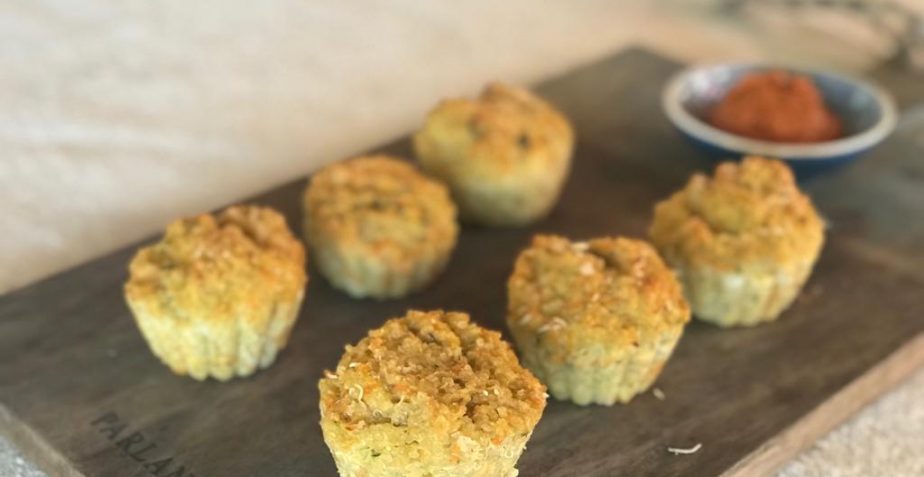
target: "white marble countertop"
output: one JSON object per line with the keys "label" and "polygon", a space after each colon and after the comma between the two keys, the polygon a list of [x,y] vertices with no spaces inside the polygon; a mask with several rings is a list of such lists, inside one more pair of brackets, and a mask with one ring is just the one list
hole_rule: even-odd
{"label": "white marble countertop", "polygon": [[[709,0],[603,1],[472,0],[467,2],[422,2],[410,0],[270,1],[14,0],[0,6],[0,149],[0,231],[0,292],[24,285],[158,231],[172,218],[208,209],[261,190],[411,130],[437,98],[474,91],[488,79],[529,82],[591,60],[632,43],[640,43],[687,61],[763,59],[849,70],[864,70],[884,55],[889,43],[848,17],[824,12],[794,14],[768,6],[752,7],[739,19],[717,14]],[[853,418],[782,469],[780,476],[924,476],[924,371],[915,377]],[[42,476],[4,439],[0,437],[0,476]]]}

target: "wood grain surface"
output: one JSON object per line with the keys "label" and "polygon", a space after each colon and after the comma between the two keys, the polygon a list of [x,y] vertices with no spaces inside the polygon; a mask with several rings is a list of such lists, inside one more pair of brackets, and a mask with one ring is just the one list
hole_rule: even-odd
{"label": "wood grain surface", "polygon": [[[330,288],[313,270],[305,306],[290,343],[274,366],[252,377],[223,384],[175,377],[149,353],[121,297],[133,246],[0,298],[0,429],[52,475],[123,476],[335,476],[335,468],[319,431],[317,382],[324,368],[333,368],[345,344],[357,341],[370,329],[410,308],[464,309],[485,326],[503,330],[506,279],[517,251],[537,232],[555,232],[578,238],[612,234],[643,236],[654,203],[682,185],[691,171],[711,167],[673,132],[658,108],[661,86],[679,65],[640,50],[630,50],[545,83],[538,90],[573,118],[579,137],[574,170],[558,206],[547,220],[523,230],[466,227],[446,273],[428,290],[403,300],[387,302],[355,301]],[[663,401],[647,393],[626,406],[584,408],[552,401],[519,463],[522,476],[539,476],[760,475],[768,472],[924,362],[924,170],[922,152],[897,135],[858,164],[807,186],[830,225],[827,243],[814,274],[797,303],[776,323],[751,329],[725,330],[693,322],[656,386],[667,395]],[[305,183],[301,179],[251,200],[283,210],[294,230],[300,230],[299,197]],[[667,447],[690,447],[703,444],[695,455],[671,455]],[[383,149],[409,155],[404,139]]]}

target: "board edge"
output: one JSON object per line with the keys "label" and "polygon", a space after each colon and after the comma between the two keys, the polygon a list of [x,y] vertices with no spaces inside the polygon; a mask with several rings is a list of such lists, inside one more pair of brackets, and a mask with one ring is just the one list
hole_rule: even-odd
{"label": "board edge", "polygon": [[720,475],[720,477],[747,477],[757,475],[770,475],[792,460],[799,452],[805,450],[876,399],[899,385],[919,369],[924,368],[924,332],[920,332],[884,359],[880,361],[789,426],[748,454]]}
{"label": "board edge", "polygon": [[26,423],[17,417],[7,406],[0,402],[0,431],[25,458],[47,474],[64,477],[88,477],[77,470],[73,463]]}

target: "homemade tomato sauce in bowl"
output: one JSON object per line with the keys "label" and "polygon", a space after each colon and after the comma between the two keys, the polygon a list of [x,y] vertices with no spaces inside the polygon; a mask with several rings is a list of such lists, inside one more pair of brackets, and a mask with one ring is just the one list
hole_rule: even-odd
{"label": "homemade tomato sauce in bowl", "polygon": [[722,160],[752,154],[785,159],[802,179],[852,161],[879,143],[892,132],[896,123],[896,112],[893,100],[885,91],[867,82],[835,73],[760,65],[723,64],[688,68],[670,80],[662,95],[662,105],[669,119],[682,134],[712,158]]}

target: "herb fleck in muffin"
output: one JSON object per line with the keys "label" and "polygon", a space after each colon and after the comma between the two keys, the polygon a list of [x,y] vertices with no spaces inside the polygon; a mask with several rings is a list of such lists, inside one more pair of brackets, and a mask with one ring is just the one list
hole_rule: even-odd
{"label": "herb fleck in muffin", "polygon": [[515,465],[545,407],[545,389],[530,372],[521,367],[509,345],[497,333],[473,324],[466,313],[435,311],[409,311],[406,316],[389,320],[381,327],[372,331],[355,346],[348,346],[334,373],[327,372],[319,384],[322,432],[342,477],[512,477],[517,475]]}
{"label": "herb fleck in muffin", "polygon": [[580,405],[625,403],[652,384],[669,358],[691,315],[679,284],[652,246],[642,241],[623,238],[602,238],[584,242],[573,242],[558,236],[538,235],[518,257],[508,283],[508,307],[507,322],[524,362],[547,386],[555,399],[570,400]]}
{"label": "herb fleck in muffin", "polygon": [[456,209],[443,185],[418,173],[411,164],[391,157],[380,155],[358,158],[330,165],[315,174],[304,196],[304,231],[315,261],[322,274],[336,287],[354,297],[395,298],[423,288],[437,276],[445,266],[455,245],[458,233]]}
{"label": "herb fleck in muffin", "polygon": [[496,83],[488,85],[476,100],[456,99],[444,101],[428,114],[424,127],[413,137],[415,150],[424,171],[448,184],[464,219],[488,225],[523,225],[544,217],[555,204],[569,171],[573,144],[573,132],[566,118],[547,103],[526,90]]}
{"label": "herb fleck in muffin", "polygon": [[783,162],[748,156],[741,163],[727,162],[718,166],[712,178],[696,173],[684,188],[656,206],[650,237],[668,263],[677,270],[694,313],[698,318],[722,326],[752,325],[776,319],[793,301],[809,276],[824,242],[824,224],[808,197],[800,192],[789,168]]}
{"label": "herb fleck in muffin", "polygon": [[130,278],[124,288],[126,298],[141,331],[154,354],[177,374],[190,376],[198,380],[211,377],[224,381],[236,376],[246,376],[271,364],[279,351],[285,347],[291,330],[297,318],[307,280],[304,249],[288,228],[283,216],[269,208],[250,206],[233,206],[215,215],[207,214],[170,223],[162,240],[137,252],[130,264]]}

